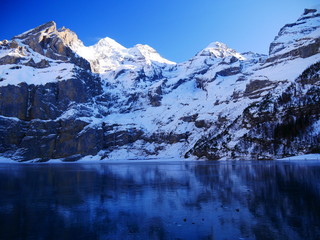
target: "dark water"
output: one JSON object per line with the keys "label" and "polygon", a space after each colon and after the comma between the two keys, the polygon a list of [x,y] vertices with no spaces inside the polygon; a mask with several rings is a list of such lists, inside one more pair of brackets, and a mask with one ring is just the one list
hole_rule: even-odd
{"label": "dark water", "polygon": [[320,163],[301,162],[297,163],[279,162],[163,162],[84,164],[77,163],[65,164],[0,164],[0,240],[16,239],[55,239],[185,239],[291,239],[320,239]]}

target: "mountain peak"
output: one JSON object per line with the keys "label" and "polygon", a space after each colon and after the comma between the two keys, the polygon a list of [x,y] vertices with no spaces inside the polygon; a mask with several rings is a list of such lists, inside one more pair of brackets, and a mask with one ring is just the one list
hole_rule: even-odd
{"label": "mountain peak", "polygon": [[78,57],[75,53],[71,51],[71,48],[76,45],[81,45],[82,43],[74,32],[64,27],[57,29],[56,23],[54,21],[50,21],[35,28],[25,32],[13,38],[18,44],[27,46],[35,52],[41,55],[54,60],[60,60],[66,62],[71,62],[86,69],[90,69],[90,64],[85,60]]}
{"label": "mountain peak", "polygon": [[297,22],[306,20],[312,18],[320,16],[320,4],[317,8],[309,9],[304,9],[304,12],[303,13],[297,21]]}
{"label": "mountain peak", "polygon": [[226,44],[216,41],[211,43],[205,48],[214,48],[227,49],[228,47]]}
{"label": "mountain peak", "polygon": [[129,49],[129,53],[133,54],[135,56],[141,56],[145,59],[146,63],[150,65],[152,62],[156,62],[162,64],[167,64],[172,65],[177,63],[168,60],[162,57],[155,49],[148,45],[138,44],[131,48]]}
{"label": "mountain peak", "polygon": [[104,38],[100,39],[97,44],[94,45],[94,47],[99,48],[109,48],[118,49],[122,49],[122,50],[126,48],[111,38],[107,37]]}
{"label": "mountain peak", "polygon": [[[13,39],[18,39],[22,40],[22,42],[28,45],[29,45],[30,41],[32,41],[35,43],[32,46],[45,40],[46,41],[51,38],[52,39],[59,38],[66,46],[70,46],[76,42],[80,41],[75,33],[69,29],[64,27],[57,29],[56,23],[53,21],[51,21],[46,23],[32,29],[14,37]],[[37,52],[39,52],[37,50],[33,49]]]}
{"label": "mountain peak", "polygon": [[139,50],[143,50],[151,52],[157,53],[157,51],[155,49],[148,45],[144,44],[137,44],[133,47],[139,49]]}
{"label": "mountain peak", "polygon": [[304,11],[303,15],[309,15],[311,12],[311,14],[317,12],[317,9],[304,9]]}
{"label": "mountain peak", "polygon": [[13,39],[23,39],[31,35],[34,35],[40,32],[44,32],[48,34],[53,32],[57,31],[56,24],[54,21],[50,21],[48,22],[43,24],[35,28],[29,30],[21,34],[14,37]]}
{"label": "mountain peak", "polygon": [[[315,9],[305,9],[302,15],[296,22],[288,24],[281,28],[278,34],[270,45],[269,51],[269,55],[279,55],[285,56],[289,55],[298,57],[299,56],[303,57],[307,57],[318,52],[319,41],[320,33],[320,15],[319,10]],[[312,52],[310,46],[308,52],[303,51],[303,47],[314,45]],[[300,49],[300,51],[296,51],[296,49]]]}
{"label": "mountain peak", "polygon": [[226,44],[219,42],[216,41],[211,43],[205,48],[196,55],[197,56],[208,56],[212,58],[223,58],[231,56],[235,57],[241,60],[242,60],[246,59],[239,53],[233,49],[229,48]]}

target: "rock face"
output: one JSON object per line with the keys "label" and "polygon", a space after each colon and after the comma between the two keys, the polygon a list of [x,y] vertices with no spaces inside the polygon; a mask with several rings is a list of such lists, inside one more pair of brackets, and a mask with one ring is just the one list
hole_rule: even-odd
{"label": "rock face", "polygon": [[294,23],[284,26],[271,44],[269,56],[250,52],[241,54],[219,42],[210,44],[188,61],[177,64],[163,58],[152,48],[146,45],[137,45],[128,49],[109,38],[102,39],[94,46],[86,47],[73,32],[65,28],[58,29],[52,21],[17,36],[10,40],[0,41],[0,155],[18,161],[60,159],[74,161],[86,156],[94,156],[99,159],[118,159],[159,157],[177,157],[214,159],[269,159],[306,153],[320,152],[320,56],[319,52],[320,30],[320,13],[315,9],[306,9],[303,15]]}

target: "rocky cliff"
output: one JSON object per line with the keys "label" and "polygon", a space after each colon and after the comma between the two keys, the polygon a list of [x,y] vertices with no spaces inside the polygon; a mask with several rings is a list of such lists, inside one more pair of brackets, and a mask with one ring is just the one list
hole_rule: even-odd
{"label": "rocky cliff", "polygon": [[152,48],[146,45],[137,45],[128,49],[109,38],[102,39],[94,46],[86,47],[73,32],[65,28],[58,29],[53,21],[14,37],[11,41],[4,40],[0,42],[0,155],[18,161],[60,159],[72,161],[82,158],[112,159],[177,157],[215,159],[271,159],[305,153],[319,152],[320,134],[320,76],[320,13],[315,9],[306,9],[303,15],[294,23],[285,25],[271,44],[269,56],[250,52],[240,54],[222,43],[216,42],[210,44],[188,61],[177,64],[163,58]]}

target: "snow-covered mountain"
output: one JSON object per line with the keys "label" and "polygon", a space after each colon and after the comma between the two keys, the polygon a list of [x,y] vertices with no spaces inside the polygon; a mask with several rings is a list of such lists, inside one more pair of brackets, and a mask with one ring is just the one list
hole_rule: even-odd
{"label": "snow-covered mountain", "polygon": [[267,159],[294,155],[302,153],[320,152],[320,107],[320,67],[320,12],[315,9],[306,9],[303,15],[294,23],[285,25],[271,44],[269,55],[253,53],[239,53],[222,43],[213,42],[189,60],[178,64],[165,59],[149,46],[139,44],[131,48],[126,48],[110,38],[101,39],[96,45],[86,47],[73,32],[65,28],[58,29],[53,21],[16,36],[10,41],[0,41],[0,152],[2,156],[20,161],[34,159],[42,161],[59,158],[67,160],[76,160],[85,156],[89,158],[108,159],[183,157],[213,159]]}
{"label": "snow-covered mountain", "polygon": [[92,63],[92,67],[95,72],[102,74],[120,67],[130,69],[134,69],[154,65],[163,67],[167,65],[174,65],[175,63],[165,59],[160,56],[154,49],[147,45],[143,45],[139,44],[133,47],[128,49],[124,47],[112,39],[107,37],[102,39],[96,44],[89,47],[85,47],[82,42],[78,41],[75,42],[69,47],[80,56],[86,59]]}

